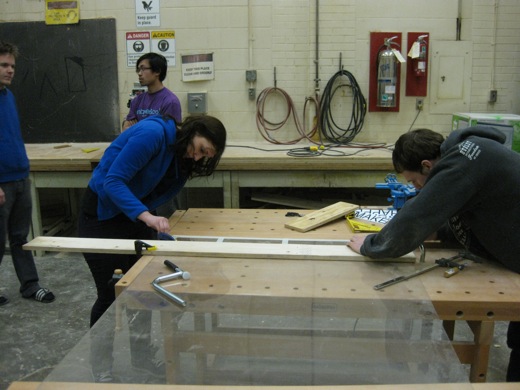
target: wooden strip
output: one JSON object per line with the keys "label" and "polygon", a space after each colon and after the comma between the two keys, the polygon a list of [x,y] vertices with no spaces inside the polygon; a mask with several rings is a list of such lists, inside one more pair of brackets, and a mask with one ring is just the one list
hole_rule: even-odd
{"label": "wooden strip", "polygon": [[122,279],[119,280],[115,285],[115,291],[116,299],[137,276],[146,268],[153,258],[148,256],[142,256],[130,269],[130,270],[125,273]]}
{"label": "wooden strip", "polygon": [[[212,390],[230,390],[230,385],[175,385],[153,384],[107,383],[53,382],[49,381],[42,382],[14,382],[9,386],[8,390],[91,390],[188,390],[206,390],[209,388]],[[272,385],[234,385],[231,389],[240,390],[313,390],[326,388],[328,390],[417,390],[418,384],[399,384],[381,385],[367,384],[365,385],[333,385],[323,386],[301,385],[284,385],[280,386]],[[509,383],[452,383],[420,384],[421,390],[518,390],[518,383]]]}
{"label": "wooden strip", "polygon": [[303,232],[309,231],[336,219],[342,217],[359,208],[360,206],[344,202],[338,202],[334,204],[308,214],[291,223],[285,224],[285,227],[291,229]]}
{"label": "wooden strip", "polygon": [[[345,245],[316,245],[294,244],[248,243],[208,242],[172,241],[147,240],[146,243],[155,247],[155,250],[143,250],[142,255],[165,256],[179,255],[202,257],[249,258],[270,259],[317,260],[368,261],[374,261],[355,252]],[[120,239],[100,239],[69,237],[61,237],[39,236],[23,246],[25,250],[42,250],[54,252],[112,253],[123,254],[135,254],[135,241]],[[415,256],[411,253],[397,259],[390,259],[394,262],[415,262]],[[379,259],[376,261],[383,261],[386,259]]]}

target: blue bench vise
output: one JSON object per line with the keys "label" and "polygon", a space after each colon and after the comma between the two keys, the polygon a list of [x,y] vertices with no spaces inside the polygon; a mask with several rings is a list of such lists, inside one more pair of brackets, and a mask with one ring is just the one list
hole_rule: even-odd
{"label": "blue bench vise", "polygon": [[389,189],[392,196],[386,199],[394,204],[389,208],[397,210],[402,208],[405,202],[410,198],[418,194],[418,192],[413,185],[409,184],[404,184],[399,182],[395,174],[390,173],[385,176],[385,183],[376,183],[375,188],[380,189]]}

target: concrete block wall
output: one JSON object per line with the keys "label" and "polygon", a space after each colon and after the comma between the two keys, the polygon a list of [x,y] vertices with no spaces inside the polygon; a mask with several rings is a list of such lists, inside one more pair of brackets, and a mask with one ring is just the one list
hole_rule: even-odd
{"label": "concrete block wall", "polygon": [[[499,1],[479,0],[474,3],[472,36],[474,45],[473,59],[472,92],[471,104],[473,112],[496,112],[520,113],[520,41],[520,25],[518,21],[520,17],[520,3],[515,0],[503,0]],[[496,104],[490,104],[488,100],[490,90],[497,90],[498,97]]]}
{"label": "concrete block wall", "polygon": [[[353,74],[368,101],[370,32],[398,31],[403,33],[402,51],[406,56],[407,32],[429,31],[432,43],[456,40],[456,21],[460,7],[462,19],[461,41],[472,41],[472,73],[471,77],[469,111],[476,112],[520,113],[520,26],[517,22],[520,15],[520,3],[516,0],[402,0],[398,1],[384,0],[191,0],[161,1],[161,27],[139,29],[135,22],[135,0],[80,0],[80,15],[81,19],[116,18],[120,111],[121,120],[127,112],[126,103],[132,88],[137,79],[134,69],[127,66],[125,33],[130,31],[175,30],[177,65],[169,69],[165,84],[179,96],[187,116],[187,92],[208,91],[208,114],[218,116],[228,128],[230,143],[263,140],[256,126],[257,101],[249,99],[249,84],[245,78],[245,70],[257,69],[256,96],[266,89],[274,87],[274,69],[276,69],[276,86],[286,92],[299,120],[303,120],[305,99],[322,93],[328,81],[340,68],[340,54],[342,68]],[[416,116],[415,97],[405,97],[405,68],[403,64],[401,79],[401,103],[399,113],[368,112],[363,129],[355,139],[359,142],[380,142],[393,143],[398,136],[409,129]],[[181,80],[181,55],[214,52],[215,80],[188,83]],[[44,21],[45,2],[41,0],[0,0],[0,21]],[[432,80],[430,84],[424,108],[415,121],[414,127],[428,127],[448,134],[452,115],[431,113],[429,98]],[[287,98],[280,94],[275,94],[266,101],[266,118],[275,122],[282,121],[288,112]],[[335,118],[345,127],[350,117],[348,91],[335,104]],[[291,116],[284,127],[273,134],[279,140],[291,139],[299,134]],[[319,2],[318,66],[319,82],[316,91],[316,6]],[[307,129],[311,126],[315,114],[312,107],[306,110]],[[497,89],[498,99],[494,104],[488,102],[489,92]]]}

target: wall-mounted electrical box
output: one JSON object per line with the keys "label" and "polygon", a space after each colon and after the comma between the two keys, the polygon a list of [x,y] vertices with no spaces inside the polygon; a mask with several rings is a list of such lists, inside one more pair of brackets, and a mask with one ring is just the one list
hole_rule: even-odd
{"label": "wall-mounted electrical box", "polygon": [[468,112],[471,98],[471,85],[473,42],[469,41],[435,41],[435,49],[430,42],[431,66],[429,96],[429,114],[451,114],[454,112]]}
{"label": "wall-mounted electrical box", "polygon": [[188,103],[188,113],[194,115],[199,115],[207,113],[207,92],[200,92],[196,93],[187,93]]}

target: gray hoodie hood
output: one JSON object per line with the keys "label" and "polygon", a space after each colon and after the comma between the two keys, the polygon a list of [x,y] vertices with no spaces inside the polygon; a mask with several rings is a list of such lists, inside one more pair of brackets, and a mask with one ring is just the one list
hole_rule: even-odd
{"label": "gray hoodie hood", "polygon": [[506,140],[506,136],[500,131],[492,127],[484,126],[476,126],[474,127],[470,127],[453,131],[447,138],[445,142],[441,146],[441,155],[444,155],[449,149],[465,140],[470,137],[476,137],[485,138],[504,144]]}

